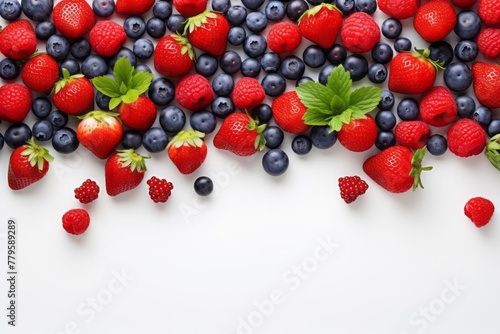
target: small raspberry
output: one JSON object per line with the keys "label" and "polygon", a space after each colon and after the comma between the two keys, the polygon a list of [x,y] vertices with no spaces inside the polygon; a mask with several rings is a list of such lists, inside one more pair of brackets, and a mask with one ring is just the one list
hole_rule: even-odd
{"label": "small raspberry", "polygon": [[85,209],[78,208],[76,209],[71,209],[66,212],[62,217],[62,221],[63,227],[67,232],[71,234],[78,235],[84,233],[87,229],[90,223],[90,217],[88,213]]}
{"label": "small raspberry", "polygon": [[467,201],[464,207],[464,212],[467,217],[479,228],[484,226],[489,223],[494,212],[494,204],[489,200],[485,198],[481,197],[473,197]]}
{"label": "small raspberry", "polygon": [[477,38],[477,45],[479,49],[486,57],[490,58],[494,58],[500,55],[500,28],[486,28],[481,30]]}
{"label": "small raspberry", "polygon": [[454,96],[449,89],[443,86],[435,86],[423,96],[420,102],[420,115],[423,121],[430,125],[438,127],[445,126],[454,121],[457,115],[457,108]]}
{"label": "small raspberry", "polygon": [[206,78],[199,74],[190,74],[181,79],[176,87],[175,98],[180,105],[188,110],[195,111],[205,108],[212,102],[214,95],[210,82]]}
{"label": "small raspberry", "polygon": [[470,119],[464,118],[458,120],[450,126],[447,132],[447,138],[449,150],[458,157],[468,157],[481,154],[484,150],[487,140],[487,135],[484,129],[478,123]]}
{"label": "small raspberry", "polygon": [[380,29],[376,21],[368,14],[364,12],[356,12],[345,19],[341,31],[341,39],[342,43],[346,49],[353,53],[360,53],[369,51],[380,41]]}
{"label": "small raspberry", "polygon": [[100,189],[96,182],[92,180],[88,179],[84,181],[80,187],[74,189],[75,197],[77,199],[83,204],[87,204],[93,201],[98,198],[98,196]]}
{"label": "small raspberry", "polygon": [[402,121],[397,124],[395,128],[394,133],[396,140],[400,144],[407,147],[411,149],[418,149],[423,148],[426,144],[430,136],[430,129],[428,125],[422,121],[417,120],[413,121]]}
{"label": "small raspberry", "polygon": [[368,184],[358,176],[347,176],[338,178],[338,185],[340,189],[340,194],[342,199],[348,204],[354,202],[358,196],[364,194],[368,188]]}
{"label": "small raspberry", "polygon": [[420,5],[420,0],[381,0],[377,1],[379,9],[384,13],[391,17],[401,20],[409,18],[413,16],[417,11]]}
{"label": "small raspberry", "polygon": [[156,203],[165,203],[171,195],[171,190],[174,188],[172,183],[167,181],[166,179],[160,179],[154,176],[152,176],[147,182],[149,189],[149,195],[152,200]]}
{"label": "small raspberry", "polygon": [[286,52],[291,52],[295,50],[301,43],[302,37],[301,33],[297,25],[291,22],[281,22],[272,26],[269,31],[267,37],[267,42],[269,49],[276,53],[280,54]]}
{"label": "small raspberry", "polygon": [[500,2],[497,0],[479,0],[477,11],[482,23],[487,26],[491,26],[498,27],[500,26]]}
{"label": "small raspberry", "polygon": [[263,101],[265,97],[265,92],[263,88],[257,79],[250,77],[245,77],[236,82],[233,90],[232,95],[233,102],[236,107],[240,109],[252,109],[260,105]]}
{"label": "small raspberry", "polygon": [[104,57],[108,57],[112,56],[118,52],[123,45],[127,39],[127,36],[124,29],[122,25],[110,20],[104,20],[97,23],[92,29],[89,34],[89,41],[92,48],[99,55]]}

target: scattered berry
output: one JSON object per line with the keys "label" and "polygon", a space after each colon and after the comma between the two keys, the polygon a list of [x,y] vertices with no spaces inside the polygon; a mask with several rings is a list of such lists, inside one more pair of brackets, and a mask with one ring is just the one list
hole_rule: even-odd
{"label": "scattered berry", "polygon": [[474,224],[477,228],[481,228],[489,223],[493,215],[495,209],[494,205],[490,200],[483,197],[474,197],[469,199],[466,203],[464,207],[464,213]]}
{"label": "scattered berry", "polygon": [[196,179],[194,183],[194,189],[196,193],[200,196],[207,196],[211,194],[213,192],[214,186],[213,182],[209,177],[205,176],[201,176]]}
{"label": "scattered berry", "polygon": [[146,182],[149,187],[149,196],[153,202],[158,203],[165,203],[171,195],[171,190],[174,188],[171,182],[169,182],[165,179],[160,179],[155,176],[150,177]]}
{"label": "scattered berry", "polygon": [[357,198],[359,196],[365,193],[369,186],[365,181],[358,176],[346,176],[338,178],[338,184],[340,191],[340,195],[343,200],[348,204],[354,202]]}
{"label": "scattered berry", "polygon": [[62,224],[64,229],[69,233],[75,235],[80,235],[86,231],[90,223],[90,217],[88,213],[85,209],[78,208],[76,209],[71,209],[66,212],[62,217]]}
{"label": "scattered berry", "polygon": [[77,188],[74,189],[75,197],[77,199],[83,204],[87,204],[97,199],[100,189],[96,182],[90,179],[87,179]]}

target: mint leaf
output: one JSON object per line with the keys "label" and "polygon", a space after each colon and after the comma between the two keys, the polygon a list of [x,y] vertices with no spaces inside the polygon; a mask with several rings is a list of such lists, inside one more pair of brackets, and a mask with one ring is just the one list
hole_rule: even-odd
{"label": "mint leaf", "polygon": [[122,101],[122,98],[120,97],[112,97],[109,103],[109,109],[112,110],[116,108]]}
{"label": "mint leaf", "polygon": [[125,83],[123,82],[121,82],[119,90],[120,90],[120,94],[123,95],[127,93],[128,89]]}
{"label": "mint leaf", "polygon": [[305,124],[310,125],[327,125],[329,121],[330,116],[322,112],[321,110],[317,109],[308,109],[306,113],[303,115],[302,120],[303,118]]}
{"label": "mint leaf", "polygon": [[343,66],[337,66],[332,72],[328,78],[327,84],[327,88],[335,95],[336,95],[345,102],[347,106],[350,102],[350,98],[352,87],[352,82],[351,77],[349,72],[345,70]]}
{"label": "mint leaf", "polygon": [[339,96],[335,95],[332,99],[330,103],[330,108],[332,111],[334,116],[342,113],[346,108],[346,104],[343,99],[342,100]]}
{"label": "mint leaf", "polygon": [[140,94],[137,90],[131,89],[132,90],[128,90],[128,92],[124,95],[121,98],[124,103],[131,103],[137,100]]}
{"label": "mint leaf", "polygon": [[330,133],[335,131],[338,132],[342,128],[343,124],[343,123],[339,118],[339,116],[334,116],[330,121],[328,124],[330,128],[329,131]]}
{"label": "mint leaf", "polygon": [[133,75],[130,89],[134,89],[136,90],[141,94],[147,91],[151,83],[153,78],[153,74],[148,72],[138,72],[136,71]]}
{"label": "mint leaf", "polygon": [[364,86],[354,90],[351,94],[351,98],[350,105],[357,108],[360,112],[367,113],[373,110],[377,106],[381,99],[382,89],[372,86]]}
{"label": "mint leaf", "polygon": [[98,91],[105,95],[109,97],[114,98],[121,96],[120,89],[118,83],[109,77],[105,76],[101,76],[91,79],[92,83]]}
{"label": "mint leaf", "polygon": [[126,57],[120,57],[115,64],[113,69],[113,73],[115,77],[117,83],[121,86],[123,82],[127,88],[131,87],[133,72],[134,74],[134,68],[130,63]]}
{"label": "mint leaf", "polygon": [[328,88],[321,84],[316,82],[305,82],[297,87],[296,91],[301,101],[306,107],[308,109],[317,109],[330,110],[330,103],[334,95]]}

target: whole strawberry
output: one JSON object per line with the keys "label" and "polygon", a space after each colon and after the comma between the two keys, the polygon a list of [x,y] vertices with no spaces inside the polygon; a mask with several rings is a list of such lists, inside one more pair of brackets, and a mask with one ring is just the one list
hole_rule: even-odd
{"label": "whole strawberry", "polygon": [[195,55],[191,45],[186,38],[179,35],[167,35],[158,41],[154,53],[154,67],[158,73],[164,76],[183,77],[190,71],[194,64]]}
{"label": "whole strawberry", "polygon": [[374,145],[377,135],[377,127],[375,121],[371,115],[366,115],[365,118],[352,119],[349,123],[343,124],[341,130],[338,132],[337,137],[342,146],[344,146],[348,150],[355,152],[362,152],[368,150]]}
{"label": "whole strawberry", "polygon": [[400,145],[407,147],[411,149],[418,149],[423,148],[426,144],[430,136],[430,129],[428,125],[422,121],[416,120],[411,121],[402,121],[397,124],[395,128],[394,133],[396,140]]}
{"label": "whole strawberry", "polygon": [[109,157],[105,164],[105,179],[106,191],[109,196],[114,196],[133,189],[137,187],[142,181],[146,170],[145,157],[138,154],[132,149],[118,151]]}
{"label": "whole strawberry", "polygon": [[486,145],[487,137],[485,130],[478,123],[470,119],[464,118],[458,120],[450,126],[447,132],[447,141],[449,150],[458,157],[468,157],[481,154],[484,150]]}
{"label": "whole strawberry", "polygon": [[126,41],[127,37],[123,27],[119,24],[113,21],[108,20],[104,20],[97,23],[91,30],[89,36],[89,41],[92,48],[99,55],[105,57],[110,57],[117,53]]}
{"label": "whole strawberry", "polygon": [[472,66],[473,84],[474,92],[479,103],[491,109],[500,108],[500,65],[482,62],[475,62]]}
{"label": "whole strawberry", "polygon": [[31,109],[32,97],[30,90],[23,85],[16,83],[8,83],[0,86],[0,120],[11,122],[19,122],[25,119]]}
{"label": "whole strawberry", "polygon": [[233,89],[232,94],[232,99],[234,104],[236,108],[244,110],[245,109],[249,110],[261,105],[265,97],[265,92],[263,88],[257,79],[250,77],[244,77],[236,82]]}
{"label": "whole strawberry", "polygon": [[156,0],[116,0],[116,5],[115,9],[118,14],[128,16],[137,15],[141,15],[147,12],[154,4]]}
{"label": "whole strawberry", "polygon": [[28,59],[22,68],[21,73],[21,78],[24,84],[32,91],[43,93],[49,93],[53,89],[55,84],[59,79],[59,66],[56,60],[49,55],[44,53],[40,53]]}
{"label": "whole strawberry", "polygon": [[120,118],[124,125],[132,129],[143,131],[149,130],[153,124],[156,118],[157,112],[156,106],[153,101],[146,96],[140,95],[136,100],[130,103],[123,102],[119,106],[117,110]]}
{"label": "whole strawberry", "polygon": [[25,19],[19,19],[8,24],[0,31],[0,52],[6,57],[16,60],[22,60],[27,58],[33,54],[37,47],[37,42],[35,32],[33,27],[29,21]]}
{"label": "whole strawberry", "polygon": [[49,169],[49,163],[53,161],[53,157],[49,154],[48,150],[36,144],[33,137],[28,140],[27,143],[13,150],[10,156],[8,168],[8,184],[11,190],[17,190],[23,189],[40,180],[46,175]]}
{"label": "whole strawberry", "polygon": [[190,74],[181,79],[176,87],[175,98],[179,104],[182,107],[192,111],[196,111],[205,108],[212,102],[214,95],[211,84],[208,79],[199,74]]}
{"label": "whole strawberry", "polygon": [[121,122],[116,118],[119,114],[101,111],[92,111],[78,118],[82,120],[78,124],[76,130],[76,134],[79,142],[96,156],[101,159],[106,159],[113,153],[122,139],[123,129]]}
{"label": "whole strawberry", "polygon": [[90,31],[96,22],[96,17],[90,5],[84,0],[63,0],[56,4],[53,10],[53,22],[57,30],[64,36],[71,39],[74,39],[82,37]]}
{"label": "whole strawberry", "polygon": [[176,10],[183,16],[188,18],[199,14],[203,12],[207,9],[207,6],[208,0],[173,0],[173,5]]}
{"label": "whole strawberry", "polygon": [[326,49],[328,49],[332,47],[336,40],[342,25],[342,14],[334,5],[324,3],[313,7],[306,11],[301,17],[298,22],[298,26],[302,35],[302,36]]}
{"label": "whole strawberry", "polygon": [[423,4],[423,5],[419,7],[414,17],[413,24],[415,29],[423,39],[429,42],[436,42],[445,38],[454,28],[457,20],[455,11],[451,3],[446,0],[433,0]]}
{"label": "whole strawberry", "polygon": [[482,197],[474,197],[469,199],[466,203],[464,207],[464,213],[474,224],[477,228],[481,228],[489,223],[493,215],[495,208],[493,203],[489,199]]}
{"label": "whole strawberry", "polygon": [[415,15],[420,5],[421,0],[377,0],[378,6],[381,11],[390,17],[395,18],[401,20],[409,18]]}
{"label": "whole strawberry", "polygon": [[373,17],[364,12],[356,12],[345,19],[341,29],[341,39],[342,43],[347,50],[353,53],[360,53],[369,51],[380,41],[380,29]]}
{"label": "whole strawberry", "polygon": [[218,13],[212,12],[208,9],[203,12],[188,19],[185,29],[185,33],[190,43],[195,47],[203,51],[211,54],[215,56],[221,56],[226,51],[227,43],[227,36],[230,28],[229,24],[224,16]]}
{"label": "whole strawberry", "polygon": [[91,82],[82,74],[75,74],[72,77],[67,69],[63,68],[62,70],[63,74],[63,78],[56,83],[52,97],[53,104],[60,111],[69,115],[80,115],[93,109],[94,105],[94,88]]}
{"label": "whole strawberry", "polygon": [[423,121],[432,126],[441,127],[452,123],[455,119],[457,115],[457,108],[454,96],[453,95],[450,90],[442,86],[435,86],[428,91],[422,98],[420,102],[420,115]]}
{"label": "whole strawberry", "polygon": [[357,175],[355,176],[350,176],[340,177],[338,180],[338,184],[340,191],[341,198],[348,204],[354,202],[357,198],[359,196],[365,193],[368,188],[368,184],[362,179]]}
{"label": "whole strawberry", "polygon": [[295,50],[300,44],[302,40],[302,35],[297,25],[291,22],[279,22],[273,25],[272,25],[268,32],[267,37],[267,43],[270,50],[274,52],[279,54],[287,52],[291,52]]}
{"label": "whole strawberry", "polygon": [[500,27],[500,1],[496,0],[479,0],[477,12],[483,24],[487,26],[496,27]]}
{"label": "whole strawberry", "polygon": [[200,167],[205,160],[207,155],[207,147],[202,138],[203,138],[205,134],[201,132],[192,130],[185,130],[180,132],[172,138],[167,147],[169,157],[179,171],[183,174],[191,174]]}
{"label": "whole strawberry", "polygon": [[304,123],[303,117],[307,110],[306,106],[301,101],[296,91],[289,91],[273,100],[272,107],[273,118],[281,129],[287,132],[298,134],[306,131],[311,127]]}
{"label": "whole strawberry", "polygon": [[500,28],[483,28],[479,33],[477,37],[477,45],[479,49],[486,57],[490,58],[494,58],[500,55]]}

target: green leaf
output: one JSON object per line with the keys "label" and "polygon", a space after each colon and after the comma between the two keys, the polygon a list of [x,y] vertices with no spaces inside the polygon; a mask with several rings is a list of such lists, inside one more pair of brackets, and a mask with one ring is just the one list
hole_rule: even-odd
{"label": "green leaf", "polygon": [[308,109],[306,113],[303,115],[302,120],[303,118],[305,124],[310,125],[327,125],[331,116],[324,113],[321,110],[317,109]]}
{"label": "green leaf", "polygon": [[344,123],[339,119],[339,116],[334,116],[330,121],[328,124],[330,128],[330,132],[339,131],[342,127]]}
{"label": "green leaf", "polygon": [[343,99],[336,95],[335,95],[332,99],[330,103],[330,108],[335,116],[342,113],[346,108],[346,104]]}
{"label": "green leaf", "polygon": [[112,110],[116,108],[122,102],[122,98],[120,97],[112,97],[109,103],[109,109]]}
{"label": "green leaf", "polygon": [[131,89],[135,89],[136,90],[141,94],[147,91],[151,83],[153,78],[153,74],[152,73],[144,72],[135,72],[132,78]]}
{"label": "green leaf", "polygon": [[121,95],[125,95],[127,93],[128,89],[124,82],[121,82],[119,90],[120,90]]}
{"label": "green leaf", "polygon": [[350,102],[350,98],[352,87],[352,82],[351,77],[349,72],[345,70],[343,66],[339,64],[332,72],[328,78],[327,84],[327,88],[335,95],[336,95],[345,102],[347,106]]}
{"label": "green leaf", "polygon": [[101,76],[91,79],[91,80],[96,89],[103,94],[109,97],[114,98],[119,97],[123,94],[120,93],[120,87],[117,82],[112,79],[112,78],[105,76]]}
{"label": "green leaf", "polygon": [[134,68],[130,63],[126,57],[121,57],[115,64],[113,69],[113,73],[115,77],[117,83],[121,86],[123,82],[127,88],[130,88],[132,83],[132,77],[134,72]]}
{"label": "green leaf", "polygon": [[305,82],[297,87],[296,91],[302,103],[308,108],[330,110],[330,103],[334,95],[328,88],[321,84],[316,82]]}
{"label": "green leaf", "polygon": [[351,92],[350,106],[356,107],[359,111],[363,113],[367,113],[375,109],[379,102],[380,102],[381,98],[382,89],[372,86],[363,86]]}
{"label": "green leaf", "polygon": [[138,98],[140,94],[137,90],[131,89],[124,95],[121,98],[124,103],[130,103],[135,102]]}

